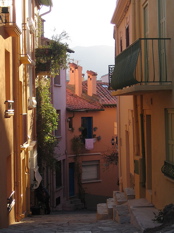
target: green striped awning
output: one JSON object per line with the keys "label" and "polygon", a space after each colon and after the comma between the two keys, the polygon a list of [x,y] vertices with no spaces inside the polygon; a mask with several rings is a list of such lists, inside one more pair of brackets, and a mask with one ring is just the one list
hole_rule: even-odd
{"label": "green striped awning", "polygon": [[39,5],[49,6],[53,6],[52,0],[38,0]]}
{"label": "green striped awning", "polygon": [[138,82],[134,76],[135,70],[137,64],[138,56],[140,52],[140,40],[137,40],[137,41],[126,49],[120,54],[116,57],[115,62],[115,66],[113,74],[111,80],[111,88],[115,90],[122,89],[125,87],[132,85],[139,83]]}

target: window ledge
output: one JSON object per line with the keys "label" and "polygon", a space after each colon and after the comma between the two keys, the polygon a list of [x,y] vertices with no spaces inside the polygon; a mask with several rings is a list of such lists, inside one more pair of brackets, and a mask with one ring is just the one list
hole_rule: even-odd
{"label": "window ledge", "polygon": [[61,84],[54,84],[55,87],[61,87]]}
{"label": "window ledge", "polygon": [[90,180],[88,181],[82,181],[83,184],[87,183],[91,183],[102,182],[102,180]]}

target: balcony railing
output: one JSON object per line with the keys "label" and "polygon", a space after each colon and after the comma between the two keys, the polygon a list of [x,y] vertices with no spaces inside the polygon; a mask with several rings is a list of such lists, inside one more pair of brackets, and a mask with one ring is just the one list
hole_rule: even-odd
{"label": "balcony railing", "polygon": [[172,164],[166,161],[164,161],[164,164],[161,169],[162,173],[166,176],[172,179],[174,179],[174,164]]}
{"label": "balcony railing", "polygon": [[27,114],[25,113],[21,115],[22,125],[22,127],[21,138],[22,136],[21,141],[22,139],[21,145],[25,144],[25,142],[26,144],[28,140],[28,136],[27,123]]}
{"label": "balcony railing", "polygon": [[51,71],[51,62],[52,50],[49,48],[38,48],[35,50],[36,62],[36,73],[38,74],[45,75],[43,74],[47,75],[47,74],[49,75]]}
{"label": "balcony railing", "polygon": [[171,83],[171,78],[169,74],[169,59],[170,51],[169,44],[170,38],[142,38],[139,39],[117,56],[115,60],[115,66],[114,71],[110,80],[110,86],[115,90],[122,89],[130,86],[139,84],[140,85],[158,85],[167,84]]}
{"label": "balcony railing", "polygon": [[7,199],[7,209],[10,213],[11,210],[15,204],[15,199],[14,194],[15,196],[15,191],[13,191]]}

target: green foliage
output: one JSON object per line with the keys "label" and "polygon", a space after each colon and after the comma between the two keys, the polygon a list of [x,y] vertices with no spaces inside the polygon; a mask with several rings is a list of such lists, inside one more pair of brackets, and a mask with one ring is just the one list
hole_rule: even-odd
{"label": "green foliage", "polygon": [[155,216],[154,219],[152,219],[154,222],[163,223],[164,219],[164,214],[162,210],[161,210],[156,214],[155,212],[154,215]]}
{"label": "green foliage", "polygon": [[40,70],[40,67],[45,66],[50,66],[49,69],[51,75],[54,76],[58,74],[59,74],[60,69],[65,69],[67,68],[68,56],[67,49],[68,51],[68,44],[66,43],[62,43],[62,40],[64,40],[68,38],[66,32],[63,32],[59,35],[55,35],[51,37],[53,38],[49,41],[49,45],[42,46],[37,49],[36,49],[35,53],[36,59],[36,70],[37,74]]}
{"label": "green foliage", "polygon": [[37,85],[36,93],[37,101],[37,132],[38,152],[38,161],[40,166],[42,166],[42,161],[46,162],[46,165],[51,167],[55,165],[54,152],[55,147],[57,144],[57,140],[55,136],[53,135],[53,131],[57,129],[58,125],[58,116],[56,112],[56,109],[52,106],[51,102],[50,93],[50,81],[46,79],[39,79]]}
{"label": "green foliage", "polygon": [[116,149],[108,149],[107,152],[106,151],[103,155],[103,157],[105,164],[105,168],[109,168],[109,165],[114,164],[112,165],[117,165],[118,163],[118,153]]}
{"label": "green foliage", "polygon": [[72,142],[71,146],[73,153],[74,151],[75,157],[74,155],[75,169],[75,175],[77,180],[78,188],[78,193],[79,197],[84,204],[85,204],[85,191],[82,184],[82,165],[80,161],[80,154],[82,151],[84,147],[84,145],[79,137],[75,136],[74,136],[71,141]]}
{"label": "green foliage", "polygon": [[75,136],[74,136],[71,141],[71,148],[75,155],[78,156],[82,151],[84,147],[84,145],[80,138],[81,137]]}

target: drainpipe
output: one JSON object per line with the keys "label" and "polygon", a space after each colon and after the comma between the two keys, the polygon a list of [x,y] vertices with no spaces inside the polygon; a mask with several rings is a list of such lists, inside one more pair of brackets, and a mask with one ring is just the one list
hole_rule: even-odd
{"label": "drainpipe", "polygon": [[44,13],[43,13],[39,16],[42,17],[42,16],[47,14],[51,12],[52,8],[50,5],[50,9]]}
{"label": "drainpipe", "polygon": [[122,193],[123,189],[123,182],[122,178],[123,174],[121,163],[122,164],[121,148],[122,144],[122,138],[120,137],[121,135],[121,127],[120,120],[121,122],[120,111],[120,96],[117,96],[117,123],[118,121],[117,128],[118,141],[119,139],[118,144],[118,148],[119,164],[119,191],[121,191]]}

